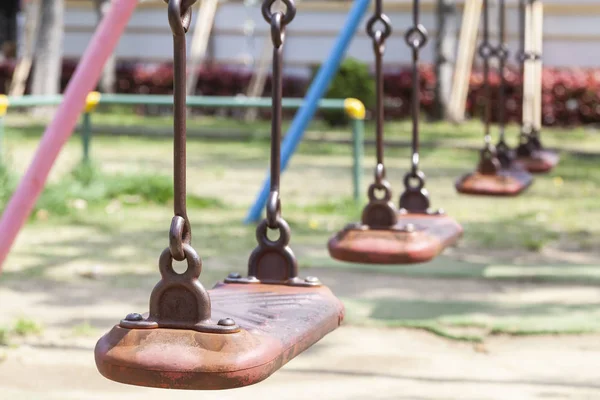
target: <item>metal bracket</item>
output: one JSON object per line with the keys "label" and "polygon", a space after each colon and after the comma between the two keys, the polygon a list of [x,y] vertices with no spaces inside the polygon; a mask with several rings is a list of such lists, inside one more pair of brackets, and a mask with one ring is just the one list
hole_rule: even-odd
{"label": "metal bracket", "polygon": [[193,330],[206,333],[220,333],[224,334],[239,332],[240,328],[232,319],[226,318],[214,323],[211,319],[211,306],[209,294],[198,279],[201,272],[202,263],[196,251],[189,244],[184,244],[183,248],[188,266],[187,270],[181,274],[175,272],[172,265],[173,257],[169,249],[165,249],[159,258],[159,267],[162,278],[154,288],[150,297],[150,313],[145,317],[137,313],[130,314],[119,323],[121,327],[129,329],[149,329],[164,328]]}
{"label": "metal bracket", "polygon": [[223,282],[228,283],[251,284],[269,284],[306,287],[314,287],[323,285],[317,277],[308,277],[304,279],[298,277],[298,267],[296,258],[291,249],[288,245],[290,240],[291,234],[289,226],[285,220],[279,216],[276,216],[274,227],[279,230],[279,238],[274,241],[267,237],[267,231],[269,228],[269,223],[267,219],[263,220],[257,227],[256,234],[258,245],[249,257],[248,266],[248,273],[247,277],[243,277],[238,273],[231,273]]}

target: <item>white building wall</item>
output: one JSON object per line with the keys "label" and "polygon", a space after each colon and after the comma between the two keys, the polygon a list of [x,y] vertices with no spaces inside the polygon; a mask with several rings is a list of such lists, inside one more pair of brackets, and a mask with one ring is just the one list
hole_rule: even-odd
{"label": "white building wall", "polygon": [[[600,66],[600,3],[596,0],[578,0],[572,3],[572,10],[566,9],[563,0],[545,0],[546,10],[544,29],[544,65],[591,67]],[[241,2],[229,2],[220,5],[216,18],[214,33],[209,47],[212,60],[218,63],[241,63],[250,56],[258,59],[269,27],[262,18],[259,8],[247,9]],[[325,60],[346,17],[347,9],[327,10],[313,10],[301,4],[295,19],[288,29],[285,55],[286,67],[304,73],[308,66],[321,63]],[[136,10],[124,37],[120,40],[116,53],[119,59],[159,62],[169,61],[172,56],[172,42],[166,16],[166,7],[159,1]],[[78,58],[83,52],[91,37],[96,20],[94,9],[86,2],[68,2],[65,24],[65,57]],[[390,7],[388,14],[394,24],[394,32],[386,47],[385,62],[392,65],[409,63],[410,55],[402,35],[412,20],[405,6],[401,12],[397,7]],[[364,32],[366,16],[358,30],[347,55],[368,62],[372,60],[371,42]],[[517,24],[517,11],[514,7],[515,1],[509,1],[508,22],[509,47],[513,56],[516,52]],[[431,33],[435,28],[432,1],[426,2],[421,21]],[[244,37],[244,25],[251,19],[256,27],[254,37]],[[433,41],[430,41],[422,56],[425,63],[433,60]],[[406,0],[394,3],[411,3]]]}

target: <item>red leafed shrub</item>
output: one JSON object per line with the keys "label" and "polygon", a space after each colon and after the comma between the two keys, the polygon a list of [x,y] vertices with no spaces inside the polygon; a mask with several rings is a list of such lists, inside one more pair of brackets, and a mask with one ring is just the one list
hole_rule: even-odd
{"label": "red leafed shrub", "polygon": [[[543,70],[542,99],[542,118],[545,125],[566,125],[600,123],[600,69],[564,68],[554,68],[550,67]],[[139,62],[124,62],[117,65],[116,89],[118,93],[157,94],[172,94],[173,78],[173,69],[171,63],[157,64],[147,64]],[[196,95],[233,96],[244,94],[247,90],[252,76],[248,71],[219,66],[208,66],[195,71],[198,75]],[[405,118],[409,116],[412,96],[412,69],[408,66],[384,75],[386,118],[391,119]],[[521,119],[522,94],[521,85],[522,80],[519,68],[507,68],[505,90],[506,116],[508,121],[517,122]],[[479,69],[475,69],[471,76],[466,110],[468,115],[474,118],[481,118],[485,109],[486,95],[483,84],[483,72]],[[420,110],[428,114],[433,113],[436,78],[432,65],[422,65],[419,69]],[[308,79],[294,76],[284,76],[283,92],[285,97],[303,97],[309,85]],[[500,77],[496,72],[492,72],[490,79],[492,117],[495,122],[498,118],[498,109]],[[7,93],[15,66],[14,61],[0,62],[0,93]],[[64,60],[60,86],[64,90],[76,68],[76,61]],[[270,96],[271,82],[269,77],[262,96]],[[234,110],[220,110],[221,114],[236,115]],[[269,110],[261,110],[260,116],[269,118]],[[218,110],[197,110],[203,113],[214,113]],[[290,110],[286,114],[292,115],[294,111]]]}

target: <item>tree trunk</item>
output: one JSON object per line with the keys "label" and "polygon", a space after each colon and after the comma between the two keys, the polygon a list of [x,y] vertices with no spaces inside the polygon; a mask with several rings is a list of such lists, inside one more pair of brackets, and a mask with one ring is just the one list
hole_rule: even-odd
{"label": "tree trunk", "polygon": [[437,80],[435,91],[435,97],[434,118],[441,121],[447,117],[447,110],[451,96],[455,54],[457,25],[456,16],[456,4],[455,0],[437,0],[437,30],[435,54],[435,69]]}
{"label": "tree trunk", "polygon": [[32,94],[39,95],[51,95],[60,93],[60,83],[62,68],[63,30],[64,6],[64,0],[41,0],[40,9],[40,14],[41,18],[39,26],[38,36],[36,46],[36,54],[32,85]]}
{"label": "tree trunk", "polygon": [[[116,58],[114,52],[109,58],[106,63],[100,80],[99,87],[100,91],[104,93],[114,93],[116,84]],[[97,19],[98,25],[110,8],[111,0],[94,0],[96,8],[97,14]]]}

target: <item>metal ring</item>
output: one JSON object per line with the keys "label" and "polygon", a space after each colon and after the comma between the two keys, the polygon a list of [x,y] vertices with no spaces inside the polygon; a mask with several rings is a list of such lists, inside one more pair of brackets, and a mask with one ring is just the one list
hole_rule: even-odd
{"label": "metal ring", "polygon": [[[411,171],[405,175],[403,182],[406,189],[407,190],[415,191],[419,191],[424,188],[425,182],[425,175],[422,171],[418,171],[414,173]],[[418,180],[418,184],[415,188],[411,183],[411,179],[416,179]]]}
{"label": "metal ring", "polygon": [[425,46],[428,40],[428,36],[426,28],[421,24],[419,24],[410,28],[405,34],[405,40],[409,47],[413,48],[415,50],[420,49]]}
{"label": "metal ring", "polygon": [[197,1],[195,0],[165,0],[168,4],[168,18],[171,29],[174,36],[184,36],[189,29],[192,17],[192,10],[191,6]]}
{"label": "metal ring", "polygon": [[172,257],[170,248],[166,248],[161,254],[159,260],[159,269],[161,276],[165,279],[176,277],[181,277],[186,280],[194,280],[199,278],[202,268],[202,262],[197,252],[188,244],[183,244],[183,249],[186,261],[187,261],[187,269],[183,274],[179,274],[173,270],[173,262],[174,258]]}
{"label": "metal ring", "polygon": [[486,59],[493,57],[495,52],[494,48],[488,43],[482,43],[478,48],[478,54],[481,58]]}
{"label": "metal ring", "polygon": [[[280,0],[285,4],[286,8],[285,12],[280,12],[283,14],[282,25],[286,25],[290,23],[294,18],[296,14],[296,9],[295,5],[294,0]],[[263,17],[267,22],[271,23],[275,13],[271,12],[271,8],[276,0],[265,0],[262,5],[261,10]]]}
{"label": "metal ring", "polygon": [[[391,22],[388,16],[384,14],[374,15],[368,20],[366,30],[367,34],[373,39],[375,40],[377,32],[381,32],[381,38],[382,42],[386,40],[392,33],[392,29]],[[374,31],[374,27],[377,22],[381,22],[383,26],[384,30],[382,31],[380,30]]]}
{"label": "metal ring", "polygon": [[[392,196],[391,189],[391,185],[386,181],[380,181],[382,182],[377,182],[370,185],[368,191],[369,202],[378,201],[384,201],[386,202],[391,200]],[[377,190],[384,190],[384,197],[380,199],[376,197],[375,192]]]}
{"label": "metal ring", "polygon": [[501,60],[507,60],[509,56],[510,53],[508,47],[504,44],[500,44],[495,50],[495,56]]}
{"label": "metal ring", "polygon": [[272,42],[275,48],[279,48],[283,44],[285,37],[285,26],[283,23],[284,14],[278,11],[272,15],[271,24],[271,36]]}
{"label": "metal ring", "polygon": [[282,248],[288,245],[291,237],[291,231],[289,226],[285,220],[279,217],[276,222],[275,227],[270,229],[278,229],[280,234],[279,238],[275,241],[270,240],[267,235],[267,231],[269,227],[266,218],[257,226],[256,233],[256,238],[259,244],[262,246],[273,248]]}
{"label": "metal ring", "polygon": [[277,229],[277,220],[281,214],[281,203],[278,191],[272,191],[269,196],[268,201],[266,207],[266,218],[269,228],[273,229]]}

